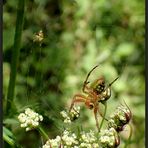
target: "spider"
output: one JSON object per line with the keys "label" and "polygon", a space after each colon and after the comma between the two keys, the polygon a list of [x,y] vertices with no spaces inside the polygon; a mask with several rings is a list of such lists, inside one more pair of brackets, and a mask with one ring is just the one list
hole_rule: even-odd
{"label": "spider", "polygon": [[98,66],[93,67],[87,75],[87,76],[83,84],[82,92],[87,95],[79,94],[75,94],[72,101],[69,111],[70,112],[73,107],[75,103],[84,103],[86,107],[92,110],[93,110],[96,122],[96,125],[99,131],[99,125],[97,115],[98,111],[101,116],[102,117],[106,120],[108,119],[104,118],[102,114],[99,109],[99,103],[105,104],[105,103],[111,96],[111,85],[120,77],[118,77],[111,82],[111,83],[106,86],[105,84],[105,80],[103,76],[97,79],[89,86],[87,85],[91,82],[88,81],[88,79],[93,70],[95,69],[100,65],[96,65]]}

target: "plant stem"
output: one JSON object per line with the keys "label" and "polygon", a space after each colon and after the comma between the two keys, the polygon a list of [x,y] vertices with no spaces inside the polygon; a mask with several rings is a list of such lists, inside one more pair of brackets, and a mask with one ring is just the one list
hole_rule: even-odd
{"label": "plant stem", "polygon": [[45,131],[44,130],[40,125],[37,129],[38,129],[38,130],[45,139],[48,140],[49,138]]}
{"label": "plant stem", "polygon": [[107,109],[107,103],[105,102],[104,104],[105,108],[102,121],[101,122],[99,129],[99,132],[101,130],[103,123],[104,122]]}
{"label": "plant stem", "polygon": [[19,56],[21,44],[21,39],[23,26],[24,10],[25,4],[25,0],[20,0],[18,1],[17,12],[16,27],[15,31],[14,44],[12,53],[11,64],[11,68],[9,84],[7,97],[6,108],[6,114],[9,114],[10,110],[11,110],[14,97],[15,86],[16,76],[17,67]]}
{"label": "plant stem", "polygon": [[127,147],[129,144],[131,140],[132,134],[132,126],[129,124],[128,124],[130,129],[130,133],[128,139],[125,144],[124,148],[128,148]]}

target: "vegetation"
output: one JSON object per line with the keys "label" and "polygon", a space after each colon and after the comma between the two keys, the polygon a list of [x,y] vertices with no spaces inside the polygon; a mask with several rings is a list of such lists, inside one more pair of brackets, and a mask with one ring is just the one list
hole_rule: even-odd
{"label": "vegetation", "polygon": [[[47,141],[38,134],[44,130],[51,139],[62,133],[64,125],[60,113],[62,110],[69,109],[73,96],[78,93],[82,93],[82,88],[84,80],[87,74],[95,65],[100,65],[90,76],[89,81],[91,82],[103,75],[107,84],[114,80],[118,75],[119,78],[112,87],[112,96],[107,102],[106,118],[109,118],[110,113],[114,111],[117,106],[125,101],[128,105],[132,113],[132,118],[130,122],[132,129],[132,136],[128,148],[135,148],[144,147],[145,139],[145,80],[144,76],[145,72],[144,66],[145,58],[145,11],[145,5],[144,0],[140,1],[136,0],[132,1],[122,0],[117,1],[113,0],[108,1],[104,0],[49,0],[25,0],[24,6],[22,0],[9,0],[4,4],[3,11],[3,109],[4,113],[3,120],[3,134],[5,147],[29,147],[33,148],[40,147]],[[27,108],[31,108],[43,116],[42,129],[38,130],[33,130],[26,132],[25,129],[21,128],[18,119],[18,115],[23,112]],[[82,103],[79,119],[72,122],[72,130],[79,128],[83,125],[83,130],[87,133],[91,129],[96,131],[95,121],[92,110],[87,109]],[[129,132],[121,132],[121,144],[126,143]],[[101,113],[105,109],[100,105]],[[42,30],[43,36],[37,34]],[[10,76],[12,81],[11,87],[9,82]],[[105,120],[102,128],[106,127]],[[24,14],[21,13],[24,7]],[[16,80],[15,77],[15,69],[16,71]],[[99,123],[101,118],[99,115]]]}

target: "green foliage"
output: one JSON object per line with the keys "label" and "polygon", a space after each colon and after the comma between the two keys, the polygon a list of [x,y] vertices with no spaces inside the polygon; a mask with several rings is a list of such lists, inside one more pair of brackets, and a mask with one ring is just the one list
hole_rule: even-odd
{"label": "green foliage", "polygon": [[8,142],[12,147],[15,145],[15,141],[13,139],[14,136],[12,132],[8,129],[4,127],[3,128],[3,134],[4,140]]}
{"label": "green foliage", "polygon": [[[4,123],[7,129],[14,134],[18,142],[24,147],[38,147],[42,142],[41,138],[35,145],[33,140],[40,137],[37,131],[26,133],[24,130],[16,129],[15,124],[18,128],[17,122],[10,123],[17,115],[27,107],[31,107],[44,116],[43,125],[50,138],[54,137],[61,131],[62,127],[60,112],[64,107],[69,108],[73,95],[81,91],[83,81],[90,69],[96,65],[100,65],[90,77],[90,83],[103,74],[105,77],[108,84],[119,75],[119,80],[112,86],[113,92],[111,97],[108,101],[107,116],[123,99],[130,107],[133,115],[132,120],[133,134],[131,148],[135,148],[144,147],[145,115],[145,82],[144,78],[145,44],[144,40],[145,32],[144,28],[145,24],[145,5],[143,1],[112,0],[108,1],[102,0],[94,0],[90,1],[78,0],[71,0],[67,1],[53,0],[35,0],[31,1],[26,1],[24,24],[22,35],[22,43],[17,70],[17,75],[15,89],[14,108],[11,112],[12,116],[4,116]],[[11,0],[4,5],[3,22],[3,39],[3,95],[4,99],[3,108],[5,111],[8,88],[8,82],[10,75],[10,60],[12,55],[12,51],[14,39],[16,20],[16,9],[17,1]],[[95,128],[95,121],[91,111],[83,107],[79,121],[75,121],[75,127],[80,123],[84,123],[82,128]],[[34,34],[41,30],[43,30],[44,35],[44,39],[41,44],[33,42]],[[11,135],[5,132],[7,137],[11,139]],[[28,138],[32,139],[26,144]],[[100,107],[102,112],[104,108]]]}

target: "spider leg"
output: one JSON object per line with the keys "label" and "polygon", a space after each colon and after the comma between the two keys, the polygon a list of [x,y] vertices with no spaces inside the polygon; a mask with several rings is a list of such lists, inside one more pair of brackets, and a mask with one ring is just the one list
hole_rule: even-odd
{"label": "spider leg", "polygon": [[83,95],[79,94],[75,94],[77,95],[74,95],[71,105],[69,111],[70,112],[76,102],[77,103],[84,102],[85,103],[87,99],[87,97]]}
{"label": "spider leg", "polygon": [[90,82],[86,82],[88,83],[84,86],[83,87],[82,91],[84,91],[82,92],[89,95],[90,94],[94,94],[93,90],[86,85]]}
{"label": "spider leg", "polygon": [[83,90],[83,92],[88,94],[90,89],[87,87],[88,82],[89,84],[88,79],[93,70],[97,68],[99,65],[97,65],[91,69],[86,78],[83,84],[82,92]]}
{"label": "spider leg", "polygon": [[118,77],[114,79],[108,86],[109,87],[120,77]]}
{"label": "spider leg", "polygon": [[115,78],[110,84],[109,82],[109,84],[104,91],[104,92],[108,93],[106,92],[108,89],[108,92],[111,87],[111,85],[120,77]]}
{"label": "spider leg", "polygon": [[104,117],[102,113],[99,111],[100,116],[106,120],[107,122],[108,120],[108,119]]}
{"label": "spider leg", "polygon": [[96,119],[96,125],[99,132],[99,124],[98,120],[97,113],[99,109],[98,110],[98,106],[95,106],[94,111],[95,121]]}

